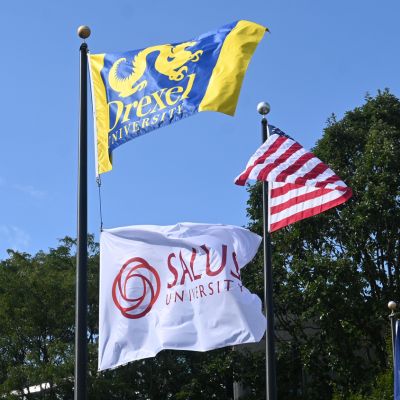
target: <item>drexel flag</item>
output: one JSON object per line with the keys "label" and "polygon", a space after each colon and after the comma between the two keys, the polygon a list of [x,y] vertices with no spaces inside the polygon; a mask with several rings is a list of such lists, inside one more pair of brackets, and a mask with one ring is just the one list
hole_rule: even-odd
{"label": "drexel flag", "polygon": [[266,321],[261,309],[261,300],[244,287],[241,280],[241,270],[255,255],[261,240],[259,236],[241,227],[222,225],[183,223],[172,226],[159,226],[145,225],[103,230],[100,240],[99,370],[111,368],[136,360],[154,356],[163,349],[204,351],[237,344],[260,341],[265,331]]}
{"label": "drexel flag", "polygon": [[191,115],[199,111],[217,111],[230,115],[234,114],[244,74],[257,45],[265,33],[265,27],[249,21],[237,21],[212,32],[204,34],[194,39],[180,43],[158,45],[142,49],[120,53],[94,54],[89,56],[97,141],[97,173],[101,174],[112,169],[111,154],[117,147],[134,138]]}
{"label": "drexel flag", "polygon": [[236,185],[244,185],[251,179],[269,182],[268,201],[268,230],[272,232],[302,219],[321,213],[346,201],[352,196],[352,190],[324,163],[311,152],[306,150],[302,146],[276,127],[270,125],[268,128],[271,134],[265,143],[263,143],[251,157],[247,164],[246,168],[235,180]]}

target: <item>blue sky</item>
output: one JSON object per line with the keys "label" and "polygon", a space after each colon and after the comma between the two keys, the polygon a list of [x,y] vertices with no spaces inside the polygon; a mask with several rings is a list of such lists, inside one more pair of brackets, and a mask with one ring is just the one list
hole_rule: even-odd
{"label": "blue sky", "polygon": [[[76,235],[76,219],[79,41],[75,29],[85,23],[93,30],[87,44],[93,53],[125,51],[163,43],[185,41],[238,19],[247,19],[269,27],[271,31],[260,44],[251,62],[244,81],[235,118],[209,112],[204,112],[129,142],[114,151],[114,171],[103,175],[102,197],[105,228],[136,224],[172,224],[183,221],[246,225],[246,190],[231,183],[260,143],[260,118],[256,111],[257,102],[267,100],[271,105],[270,122],[294,137],[308,149],[321,137],[328,117],[334,112],[340,119],[344,112],[362,104],[366,93],[375,95],[378,89],[389,88],[396,96],[400,96],[400,63],[398,19],[400,4],[397,0],[378,2],[370,0],[345,1],[275,0],[176,2],[123,0],[112,2],[102,0],[70,1],[5,1],[0,14],[0,36],[2,40],[2,58],[0,72],[2,78],[1,115],[2,156],[0,162],[0,258],[5,258],[7,247],[31,253],[57,246],[58,238]],[[89,118],[89,230],[99,236],[99,208],[94,173],[93,146],[93,120]]]}

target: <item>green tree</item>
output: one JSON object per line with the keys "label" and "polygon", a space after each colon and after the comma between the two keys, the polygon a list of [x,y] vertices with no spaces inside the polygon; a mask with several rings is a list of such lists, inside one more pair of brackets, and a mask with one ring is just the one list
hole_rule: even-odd
{"label": "green tree", "polygon": [[[292,225],[273,234],[273,256],[274,296],[277,327],[278,387],[280,400],[309,399],[327,400],[336,399],[370,400],[390,398],[392,385],[387,342],[390,334],[385,313],[387,301],[399,299],[400,259],[400,101],[385,90],[373,98],[368,96],[363,106],[349,112],[339,121],[331,117],[323,135],[314,148],[314,152],[340,175],[354,191],[354,197],[342,206]],[[75,241],[65,237],[55,249],[33,255],[10,251],[8,259],[0,261],[0,397],[7,399],[19,398],[24,388],[47,382],[51,388],[38,394],[26,394],[27,399],[72,399],[73,390],[75,273]],[[169,399],[188,400],[231,399],[233,380],[241,380],[248,389],[247,400],[265,399],[265,360],[263,351],[236,351],[226,348],[204,353],[163,351],[157,357],[138,361],[111,371],[97,373],[98,305],[99,261],[97,245],[90,240],[88,277],[89,281],[88,328],[89,360],[88,395],[90,400],[165,400]],[[250,229],[262,234],[262,206],[260,184],[249,187],[248,213]],[[263,286],[262,250],[242,273],[245,285],[262,298]]]}
{"label": "green tree", "polygon": [[[26,393],[25,398],[30,400],[43,399],[73,399],[75,296],[75,277],[76,241],[65,237],[57,248],[46,253],[42,251],[33,256],[9,250],[8,259],[0,261],[0,398],[11,399],[20,399],[25,389],[44,383],[49,384],[49,389],[36,393]],[[163,351],[155,358],[138,361],[117,369],[98,373],[97,368],[99,261],[98,246],[90,239],[88,271],[88,345],[89,354],[88,398],[95,400],[124,400],[211,399],[232,398],[233,373],[231,348],[204,353]]]}
{"label": "green tree", "polygon": [[[0,343],[1,359],[0,382],[2,395],[9,395],[13,392],[20,393],[26,388],[43,383],[49,383],[51,388],[48,392],[50,396],[55,390],[60,391],[63,386],[71,386],[66,377],[71,377],[74,327],[74,274],[70,251],[71,242],[67,238],[58,249],[51,249],[48,255],[40,251],[34,258],[25,253],[9,251],[9,258],[0,264]],[[28,399],[34,395],[27,394]]]}
{"label": "green tree", "polygon": [[[41,251],[34,256],[9,250],[9,257],[0,263],[0,397],[10,398],[21,398],[24,389],[47,382],[49,388],[45,393],[47,399],[72,399],[74,350],[75,292],[75,241],[67,237],[61,241],[59,246],[46,253]],[[94,341],[94,337],[97,332],[97,318],[94,313],[97,309],[97,302],[93,301],[93,297],[97,297],[97,283],[93,284],[93,279],[90,279],[91,304],[88,331],[89,340]],[[89,277],[95,263],[98,270],[97,246],[90,240]],[[39,398],[37,393],[26,393],[26,399]],[[96,272],[96,283],[98,277]]]}
{"label": "green tree", "polygon": [[[387,368],[388,358],[385,343],[388,332],[388,321],[385,315],[388,300],[399,298],[400,266],[400,101],[386,90],[373,97],[368,96],[364,105],[349,112],[339,121],[333,116],[329,119],[327,128],[313,150],[316,155],[330,166],[353,190],[353,198],[343,205],[319,215],[294,224],[273,234],[274,296],[279,343],[278,348],[278,380],[281,399],[331,399],[333,390],[344,399],[353,391],[368,392],[376,377]],[[248,213],[251,221],[250,228],[261,233],[261,192],[259,184],[249,188],[250,195]],[[255,284],[259,291],[261,263],[259,257],[252,267],[257,277]]]}

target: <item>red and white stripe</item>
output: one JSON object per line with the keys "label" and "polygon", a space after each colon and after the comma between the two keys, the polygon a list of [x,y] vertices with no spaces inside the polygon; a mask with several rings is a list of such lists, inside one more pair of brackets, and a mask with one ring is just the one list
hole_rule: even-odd
{"label": "red and white stripe", "polygon": [[312,153],[304,149],[300,144],[285,136],[273,134],[268,139],[254,154],[250,159],[244,172],[235,179],[235,183],[243,186],[250,180],[269,181],[269,214],[268,219],[269,231],[272,232],[297,221],[320,213],[344,202],[352,196],[352,191],[332,170]]}

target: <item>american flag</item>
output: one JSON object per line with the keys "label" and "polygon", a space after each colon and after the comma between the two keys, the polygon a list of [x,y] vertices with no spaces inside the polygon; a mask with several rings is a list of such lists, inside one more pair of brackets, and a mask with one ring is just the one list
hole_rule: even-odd
{"label": "american flag", "polygon": [[270,137],[254,154],[250,159],[245,170],[235,180],[235,184],[244,186],[249,180],[269,181],[268,197],[268,225],[270,233],[297,221],[317,214],[343,203],[352,196],[352,190],[324,163],[312,153],[306,150],[302,146],[276,127],[269,125]]}

